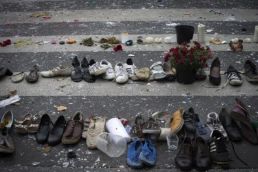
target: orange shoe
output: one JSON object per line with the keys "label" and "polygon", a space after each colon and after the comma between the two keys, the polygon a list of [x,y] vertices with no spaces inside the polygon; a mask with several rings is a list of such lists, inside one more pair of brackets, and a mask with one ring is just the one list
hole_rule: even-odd
{"label": "orange shoe", "polygon": [[173,113],[172,118],[170,123],[170,127],[173,134],[175,134],[179,132],[183,126],[184,122],[183,115],[184,110],[181,107],[180,109]]}

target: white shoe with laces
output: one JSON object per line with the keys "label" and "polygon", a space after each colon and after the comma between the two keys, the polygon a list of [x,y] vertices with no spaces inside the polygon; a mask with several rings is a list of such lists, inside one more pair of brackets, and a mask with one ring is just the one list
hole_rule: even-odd
{"label": "white shoe with laces", "polygon": [[128,58],[125,64],[124,65],[125,68],[127,72],[130,79],[134,79],[136,77],[135,72],[135,71],[137,68],[134,64],[131,58]]}
{"label": "white shoe with laces", "polygon": [[222,135],[226,138],[228,138],[227,134],[222,124],[219,119],[219,115],[215,112],[210,112],[207,116],[207,125],[210,130],[211,130],[211,135],[213,132],[213,131],[217,130],[222,133]]}
{"label": "white shoe with laces", "polygon": [[111,63],[106,60],[103,60],[99,63],[103,66],[106,66],[107,69],[103,76],[103,79],[109,80],[113,80],[115,77],[115,72],[113,68]]}
{"label": "white shoe with laces", "polygon": [[128,74],[126,70],[124,65],[121,63],[117,63],[115,66],[115,70],[116,82],[120,84],[126,83],[128,80]]}
{"label": "white shoe with laces", "polygon": [[227,78],[230,85],[234,86],[238,86],[242,85],[243,82],[240,74],[239,71],[237,71],[234,67],[230,65],[227,70],[226,75],[227,73]]}
{"label": "white shoe with laces", "polygon": [[103,74],[107,71],[108,67],[108,66],[105,61],[100,61],[102,62],[97,62],[90,66],[89,65],[89,69],[90,75],[94,75],[97,76]]}

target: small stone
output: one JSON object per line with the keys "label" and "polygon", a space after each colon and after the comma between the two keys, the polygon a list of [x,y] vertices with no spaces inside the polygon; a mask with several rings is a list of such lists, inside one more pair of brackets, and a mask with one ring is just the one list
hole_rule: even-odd
{"label": "small stone", "polygon": [[39,165],[41,163],[39,162],[33,162],[32,165],[35,166]]}

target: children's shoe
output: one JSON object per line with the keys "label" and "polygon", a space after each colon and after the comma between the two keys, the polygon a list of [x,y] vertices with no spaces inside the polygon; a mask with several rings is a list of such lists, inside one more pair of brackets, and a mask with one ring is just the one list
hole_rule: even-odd
{"label": "children's shoe", "polygon": [[155,146],[151,141],[152,140],[146,139],[144,142],[141,153],[140,152],[139,158],[145,165],[150,166],[154,166],[156,164],[157,156],[157,152]]}
{"label": "children's shoe", "polygon": [[142,148],[143,146],[141,141],[137,139],[135,140],[128,145],[127,160],[128,167],[129,166],[133,168],[142,168],[143,166],[143,164],[139,157],[140,153],[142,152]]}

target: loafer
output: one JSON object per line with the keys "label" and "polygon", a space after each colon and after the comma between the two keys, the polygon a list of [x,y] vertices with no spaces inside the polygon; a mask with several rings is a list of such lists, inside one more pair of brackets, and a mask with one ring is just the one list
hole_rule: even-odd
{"label": "loafer", "polygon": [[183,138],[183,142],[181,143],[177,154],[175,158],[175,163],[177,167],[184,171],[188,171],[192,169],[193,167],[193,150],[192,143],[190,138],[186,137],[187,138]]}
{"label": "loafer", "polygon": [[197,170],[201,171],[205,171],[209,169],[211,165],[210,153],[209,152],[209,147],[207,143],[207,142],[200,137],[198,137],[196,138],[195,151],[195,165]]}
{"label": "loafer", "polygon": [[37,65],[34,65],[32,69],[30,71],[28,75],[26,75],[26,78],[25,78],[28,83],[36,83],[38,81],[39,77],[38,70],[39,72],[39,70]]}
{"label": "loafer", "polygon": [[237,142],[237,141],[241,141],[242,139],[241,135],[234,120],[231,117],[225,108],[222,108],[220,113],[219,114],[219,119],[221,122],[227,133],[230,140]]}
{"label": "loafer", "polygon": [[156,164],[157,156],[157,152],[155,146],[151,141],[150,139],[145,139],[144,144],[143,143],[141,154],[140,152],[139,158],[145,165],[150,166],[154,166]]}
{"label": "loafer", "polygon": [[143,144],[142,143],[139,139],[137,139],[135,140],[128,145],[127,156],[127,165],[133,168],[141,168],[143,167],[143,163],[139,158],[139,156],[142,151]]}
{"label": "loafer", "polygon": [[52,127],[52,123],[50,118],[48,114],[44,114],[42,117],[40,122],[38,131],[36,135],[36,139],[37,143],[42,144],[43,144],[47,143],[48,139],[49,133],[50,132]]}
{"label": "loafer", "polygon": [[219,86],[221,82],[220,69],[220,62],[219,58],[215,58],[212,63],[211,65],[209,79],[210,83],[217,86],[218,84]]}
{"label": "loafer", "polygon": [[63,133],[65,129],[66,123],[66,121],[63,115],[59,116],[58,118],[54,124],[52,129],[49,134],[48,139],[48,143],[50,146],[54,146],[60,143],[62,138]]}
{"label": "loafer", "polygon": [[243,103],[243,102],[236,98],[236,103],[231,112],[230,115],[234,121],[235,121],[238,128],[241,134],[246,140],[252,144],[257,145],[258,143],[258,139],[257,134],[251,123],[250,118],[248,111],[246,107]]}

